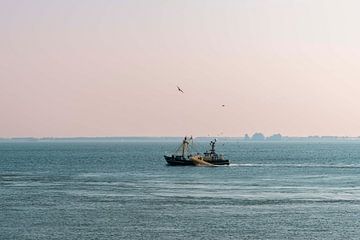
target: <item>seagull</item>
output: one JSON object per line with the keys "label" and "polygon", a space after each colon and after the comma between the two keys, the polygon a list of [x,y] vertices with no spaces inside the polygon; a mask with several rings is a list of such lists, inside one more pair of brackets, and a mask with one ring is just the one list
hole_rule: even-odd
{"label": "seagull", "polygon": [[184,92],[178,85],[177,87],[178,91],[180,91],[181,93],[185,93]]}

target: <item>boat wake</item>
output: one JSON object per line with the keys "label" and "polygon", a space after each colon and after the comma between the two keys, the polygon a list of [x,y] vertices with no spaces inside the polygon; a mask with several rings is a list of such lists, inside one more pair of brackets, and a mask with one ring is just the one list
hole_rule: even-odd
{"label": "boat wake", "polygon": [[233,167],[280,167],[299,168],[360,168],[360,165],[358,164],[273,164],[269,163],[271,164],[246,163],[242,163],[236,164],[238,163],[233,163],[228,166]]}

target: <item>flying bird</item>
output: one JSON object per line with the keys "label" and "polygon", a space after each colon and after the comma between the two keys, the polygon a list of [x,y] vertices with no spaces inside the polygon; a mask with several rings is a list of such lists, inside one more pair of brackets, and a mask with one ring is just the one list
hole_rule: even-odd
{"label": "flying bird", "polygon": [[181,93],[185,93],[184,92],[178,85],[177,87],[178,91],[180,91]]}

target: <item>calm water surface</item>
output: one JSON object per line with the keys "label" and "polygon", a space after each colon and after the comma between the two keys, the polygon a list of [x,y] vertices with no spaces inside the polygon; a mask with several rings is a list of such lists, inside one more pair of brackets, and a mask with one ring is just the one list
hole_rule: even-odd
{"label": "calm water surface", "polygon": [[[360,142],[305,143],[262,143],[230,142],[218,145],[218,151],[225,153],[232,163],[229,167],[167,167],[162,156],[166,151],[170,152],[177,147],[177,142],[105,142],[50,141],[46,142],[0,142],[0,239],[205,239],[359,239],[360,233]],[[199,143],[199,148],[204,148],[207,143]]]}

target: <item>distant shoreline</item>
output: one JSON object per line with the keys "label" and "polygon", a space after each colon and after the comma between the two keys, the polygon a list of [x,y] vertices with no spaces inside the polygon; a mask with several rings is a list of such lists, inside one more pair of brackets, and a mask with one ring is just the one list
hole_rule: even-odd
{"label": "distant shoreline", "polygon": [[[126,137],[44,137],[40,138],[32,137],[22,137],[4,138],[0,138],[0,142],[38,142],[61,141],[104,141],[123,142],[134,141],[132,142],[141,141],[162,141],[177,142],[181,141],[184,137],[131,137]],[[280,136],[282,137],[277,139],[273,139],[270,137],[266,137],[263,139],[254,139],[243,137],[220,137],[215,136],[211,137],[197,137],[193,139],[200,142],[205,141],[209,141],[215,138],[220,141],[233,142],[321,142],[356,141],[360,141],[360,137],[334,136],[316,136],[300,137],[296,137]]]}

